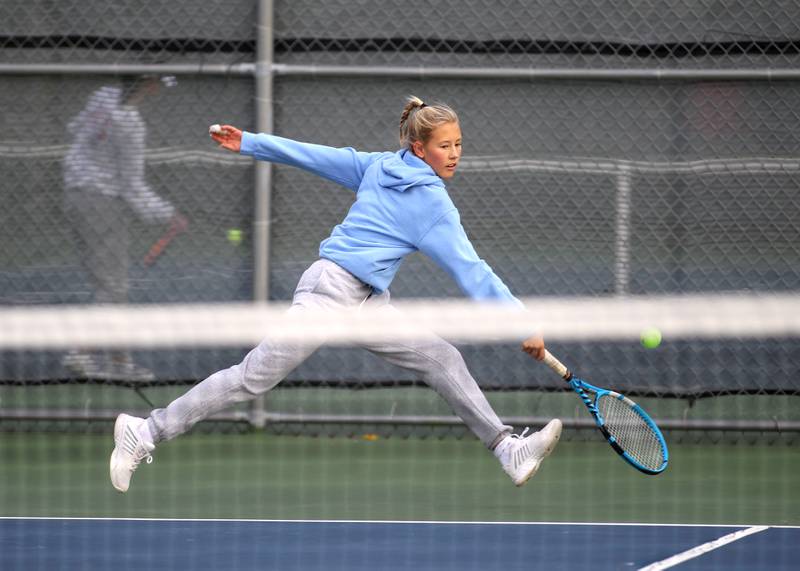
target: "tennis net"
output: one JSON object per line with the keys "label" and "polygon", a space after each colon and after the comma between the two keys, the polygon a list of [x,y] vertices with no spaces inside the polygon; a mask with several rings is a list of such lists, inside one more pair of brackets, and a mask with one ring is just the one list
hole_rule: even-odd
{"label": "tennis net", "polygon": [[[496,522],[607,522],[798,525],[798,496],[794,485],[800,429],[797,378],[800,349],[800,295],[733,293],[708,295],[524,299],[527,311],[455,300],[397,300],[388,312],[369,305],[349,312],[287,314],[285,304],[21,307],[0,309],[0,435],[0,516],[25,517]],[[126,494],[119,495],[108,480],[114,421],[120,412],[144,418],[179,398],[213,372],[237,364],[264,337],[291,347],[325,344],[272,390],[205,417],[185,434],[157,445],[152,465],[141,463]],[[449,403],[413,372],[390,364],[359,345],[383,340],[401,344],[428,338],[433,332],[454,343],[496,414],[517,433],[540,430],[552,417],[563,420],[561,442],[530,483],[519,491]],[[583,403],[557,374],[520,351],[520,341],[538,329],[544,334],[549,351],[587,382],[628,395],[652,416],[664,433],[670,453],[670,464],[662,475],[647,477],[621,462],[601,436]],[[643,329],[659,329],[662,343],[648,349],[639,341]]]}
{"label": "tennis net", "polygon": [[[537,330],[545,336],[547,346],[579,374],[603,386],[646,400],[665,429],[680,431],[723,431],[789,434],[800,431],[800,418],[793,413],[800,351],[800,295],[732,293],[724,294],[550,298],[526,298],[526,310],[454,300],[401,300],[393,304],[399,311],[389,312],[367,305],[354,311],[307,311],[291,314],[286,303],[114,306],[48,306],[0,308],[0,395],[0,418],[5,428],[27,423],[108,421],[125,408],[146,416],[149,408],[162,405],[214,372],[240,362],[247,351],[265,338],[294,346],[304,345],[319,349],[264,398],[214,415],[213,420],[261,428],[354,433],[365,425],[386,434],[463,434],[461,423],[413,371],[390,365],[358,346],[371,343],[411,341],[434,333],[457,345],[475,379],[512,424],[540,424],[551,414],[565,415],[568,426],[591,428],[592,420],[575,409],[568,385],[519,350],[519,342]],[[648,349],[639,342],[643,331],[656,329],[663,341]]]}

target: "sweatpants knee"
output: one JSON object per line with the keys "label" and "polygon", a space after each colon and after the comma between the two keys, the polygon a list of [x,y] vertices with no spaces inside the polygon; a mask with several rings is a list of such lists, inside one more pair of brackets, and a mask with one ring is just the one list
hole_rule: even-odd
{"label": "sweatpants knee", "polygon": [[272,381],[265,375],[259,372],[258,366],[250,366],[250,353],[240,364],[236,365],[230,369],[235,376],[235,382],[239,385],[241,389],[253,396],[259,396],[265,393],[277,383]]}
{"label": "sweatpants knee", "polygon": [[445,342],[440,342],[425,348],[424,352],[430,359],[429,363],[431,370],[430,372],[435,374],[441,371],[446,371],[452,374],[457,374],[462,371],[466,370],[466,364],[460,352],[453,346]]}
{"label": "sweatpants knee", "polygon": [[270,390],[283,380],[289,372],[305,359],[312,352],[304,348],[287,345],[277,345],[263,342],[247,354],[241,363],[234,368],[238,368],[239,381],[244,389],[253,395],[258,396]]}

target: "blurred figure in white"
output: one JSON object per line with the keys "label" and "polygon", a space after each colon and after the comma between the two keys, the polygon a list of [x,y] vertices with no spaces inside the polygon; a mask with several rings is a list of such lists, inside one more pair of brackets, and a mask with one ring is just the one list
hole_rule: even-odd
{"label": "blurred figure in white", "polygon": [[[145,178],[145,157],[146,125],[137,107],[145,98],[156,95],[162,86],[172,87],[177,83],[174,77],[144,75],[123,78],[121,86],[104,86],[93,92],[84,108],[68,125],[71,144],[64,162],[65,212],[71,225],[82,263],[93,289],[93,302],[103,304],[123,304],[128,302],[129,228],[132,217],[136,216],[148,223],[168,225],[179,232],[186,230],[187,222],[169,201],[153,192]],[[117,380],[150,380],[153,376],[151,372],[134,364],[129,351],[118,351],[102,355],[73,351],[64,358],[64,363],[74,374],[94,379]]]}

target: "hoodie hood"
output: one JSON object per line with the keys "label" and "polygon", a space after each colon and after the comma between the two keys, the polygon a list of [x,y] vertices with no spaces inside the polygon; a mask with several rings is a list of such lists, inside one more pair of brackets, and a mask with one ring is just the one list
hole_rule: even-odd
{"label": "hoodie hood", "polygon": [[431,167],[408,150],[404,149],[387,157],[381,161],[380,170],[378,177],[379,184],[383,187],[399,192],[403,192],[415,186],[434,186],[445,187],[442,179],[434,173]]}

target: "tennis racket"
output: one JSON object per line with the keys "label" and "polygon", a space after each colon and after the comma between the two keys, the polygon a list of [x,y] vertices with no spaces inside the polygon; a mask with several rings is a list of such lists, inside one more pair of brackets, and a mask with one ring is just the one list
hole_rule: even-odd
{"label": "tennis racket", "polygon": [[152,245],[143,259],[144,266],[149,267],[158,259],[170,244],[177,236],[186,230],[188,223],[182,216],[176,214],[165,233]]}
{"label": "tennis racket", "polygon": [[636,469],[646,474],[655,475],[664,471],[668,463],[668,451],[665,439],[657,425],[641,407],[625,396],[616,392],[594,386],[576,377],[556,358],[546,350],[544,362],[564,379],[580,397],[594,418],[598,428],[611,446],[621,457]]}

